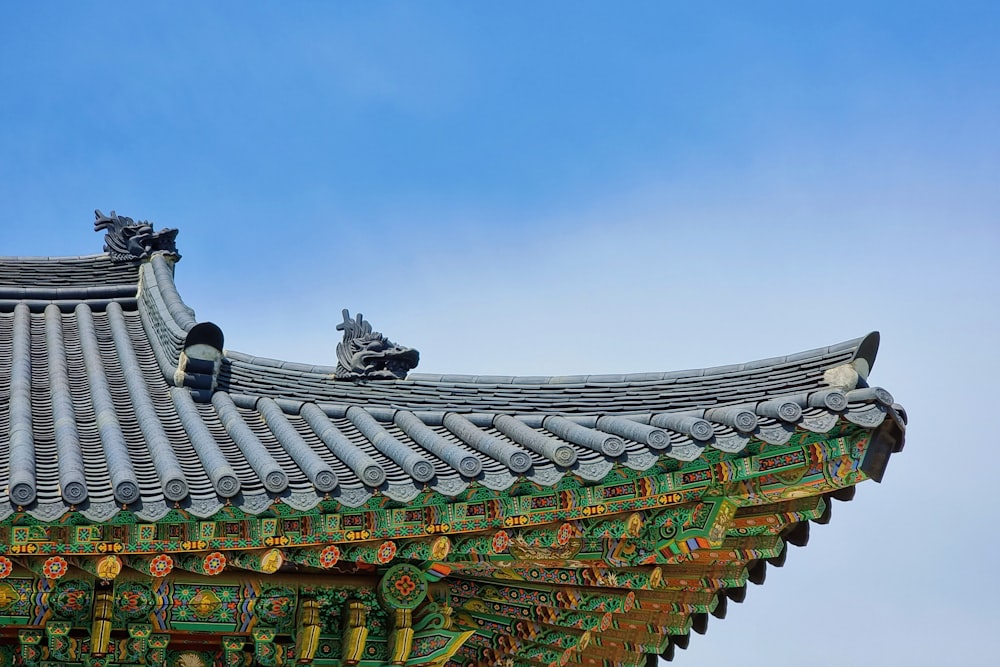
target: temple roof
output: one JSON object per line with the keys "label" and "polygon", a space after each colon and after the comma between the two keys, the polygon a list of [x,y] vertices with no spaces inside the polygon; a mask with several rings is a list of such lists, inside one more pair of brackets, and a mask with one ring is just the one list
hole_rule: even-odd
{"label": "temple roof", "polygon": [[798,430],[825,434],[844,421],[873,429],[889,416],[902,420],[890,394],[865,383],[878,349],[878,334],[791,355],[728,366],[674,372],[548,377],[409,374],[405,379],[337,380],[337,368],[265,359],[223,348],[223,334],[214,324],[199,321],[173,284],[176,255],[156,252],[144,261],[116,262],[106,255],[59,258],[0,257],[0,375],[11,379],[0,416],[0,432],[9,444],[10,465],[0,467],[0,519],[20,508],[48,522],[74,509],[93,521],[107,521],[124,507],[145,521],[156,521],[174,507],[207,518],[229,504],[256,515],[278,500],[303,511],[330,497],[346,507],[359,507],[377,493],[405,503],[427,489],[454,497],[476,484],[501,492],[522,478],[547,488],[567,476],[598,482],[617,466],[645,471],[661,460],[692,461],[708,449],[736,455],[753,439],[782,445]]}
{"label": "temple roof", "polygon": [[[228,664],[277,664],[275,650],[303,665],[376,667],[383,664],[522,667],[655,665],[658,655],[668,659],[746,594],[746,582],[763,583],[768,565],[781,567],[789,545],[805,546],[811,522],[827,523],[833,499],[850,500],[859,481],[881,479],[890,456],[903,446],[906,414],[887,391],[867,383],[879,345],[878,333],[796,354],[721,367],[621,375],[535,376],[434,375],[411,372],[419,353],[391,342],[362,317],[345,314],[335,367],[265,359],[225,348],[223,331],[185,305],[174,283],[176,232],[98,212],[95,228],[107,231],[105,254],[63,258],[0,257],[0,581],[0,610],[6,615],[20,601],[38,601],[17,618],[21,656],[33,656],[50,608],[76,620],[47,624],[47,651],[70,660],[59,637],[89,620],[90,607],[69,613],[51,586],[58,580],[81,601],[101,580],[103,604],[93,606],[90,653],[108,653],[112,588],[130,599],[179,586],[142,614],[164,632],[157,645],[185,646],[193,627],[206,647],[219,639]],[[221,575],[250,614],[209,620],[214,577]],[[147,631],[118,618],[118,634]],[[294,618],[294,645],[284,643]],[[163,654],[145,664],[167,664]]]}

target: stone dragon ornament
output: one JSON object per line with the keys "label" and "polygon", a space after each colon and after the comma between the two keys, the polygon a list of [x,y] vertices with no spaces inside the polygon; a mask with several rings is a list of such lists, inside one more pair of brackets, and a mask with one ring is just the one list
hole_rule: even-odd
{"label": "stone dragon ornament", "polygon": [[105,242],[104,249],[115,263],[132,262],[147,259],[155,253],[171,254],[175,259],[180,259],[175,240],[179,231],[173,227],[155,232],[150,221],[136,221],[129,217],[118,216],[113,209],[108,217],[99,210],[95,210],[94,231],[105,231]]}
{"label": "stone dragon ornament", "polygon": [[352,380],[370,380],[403,379],[409,370],[417,366],[419,359],[419,351],[392,343],[382,334],[373,330],[371,325],[360,313],[352,320],[348,309],[342,311],[344,321],[336,326],[336,330],[345,332],[343,341],[337,345],[336,351],[338,360],[336,375],[337,379]]}

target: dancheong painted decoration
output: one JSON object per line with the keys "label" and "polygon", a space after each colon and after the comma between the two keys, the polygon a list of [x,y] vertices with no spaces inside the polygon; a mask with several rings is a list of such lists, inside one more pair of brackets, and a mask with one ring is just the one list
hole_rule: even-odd
{"label": "dancheong painted decoration", "polygon": [[198,320],[175,289],[176,230],[154,231],[153,224],[98,212],[95,227],[106,235],[105,253],[74,258],[0,258],[0,665],[235,667],[252,665],[514,667],[655,665],[745,596],[747,582],[763,583],[768,565],[781,566],[788,544],[806,545],[811,524],[829,521],[832,500],[850,500],[857,482],[881,478],[891,454],[902,449],[906,415],[888,392],[867,383],[878,345],[878,334],[806,352],[739,365],[680,372],[561,377],[499,377],[415,374],[417,351],[392,342],[362,317],[345,312],[336,368],[278,361],[227,350],[219,326]]}

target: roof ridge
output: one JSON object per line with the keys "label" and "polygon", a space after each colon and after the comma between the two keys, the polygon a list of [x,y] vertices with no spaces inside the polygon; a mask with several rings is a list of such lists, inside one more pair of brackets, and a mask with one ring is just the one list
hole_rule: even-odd
{"label": "roof ridge", "polygon": [[6,262],[43,261],[49,262],[54,261],[82,261],[98,259],[107,259],[108,256],[106,252],[83,255],[52,256],[10,255],[0,255],[0,263]]}
{"label": "roof ridge", "polygon": [[[798,362],[853,350],[855,354],[851,360],[861,358],[867,360],[869,372],[873,364],[878,346],[879,332],[875,331],[863,336],[838,343],[782,356],[759,359],[742,363],[673,371],[614,374],[539,375],[525,376],[521,375],[408,373],[404,382],[457,383],[500,385],[545,385],[658,382],[666,380],[722,376]],[[309,374],[330,375],[335,374],[336,366],[311,364],[253,355],[243,352],[227,349],[224,354],[227,359],[255,366],[286,370]]]}

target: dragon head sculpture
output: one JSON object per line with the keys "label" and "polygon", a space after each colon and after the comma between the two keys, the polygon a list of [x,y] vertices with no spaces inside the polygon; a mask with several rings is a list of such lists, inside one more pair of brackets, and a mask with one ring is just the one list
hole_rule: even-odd
{"label": "dragon head sculpture", "polygon": [[156,232],[149,221],[136,221],[129,217],[119,216],[112,210],[110,216],[106,216],[99,210],[95,210],[94,231],[106,231],[104,249],[115,263],[143,260],[158,252],[172,255],[177,259],[181,258],[176,249],[177,229],[164,229]]}
{"label": "dragon head sculpture", "polygon": [[336,373],[338,379],[360,380],[375,379],[403,379],[409,370],[417,366],[419,359],[419,352],[413,349],[397,345],[380,333],[373,330],[371,324],[359,313],[352,321],[348,309],[342,311],[344,321],[336,326],[337,330],[345,332],[343,341],[336,346],[338,362]]}

